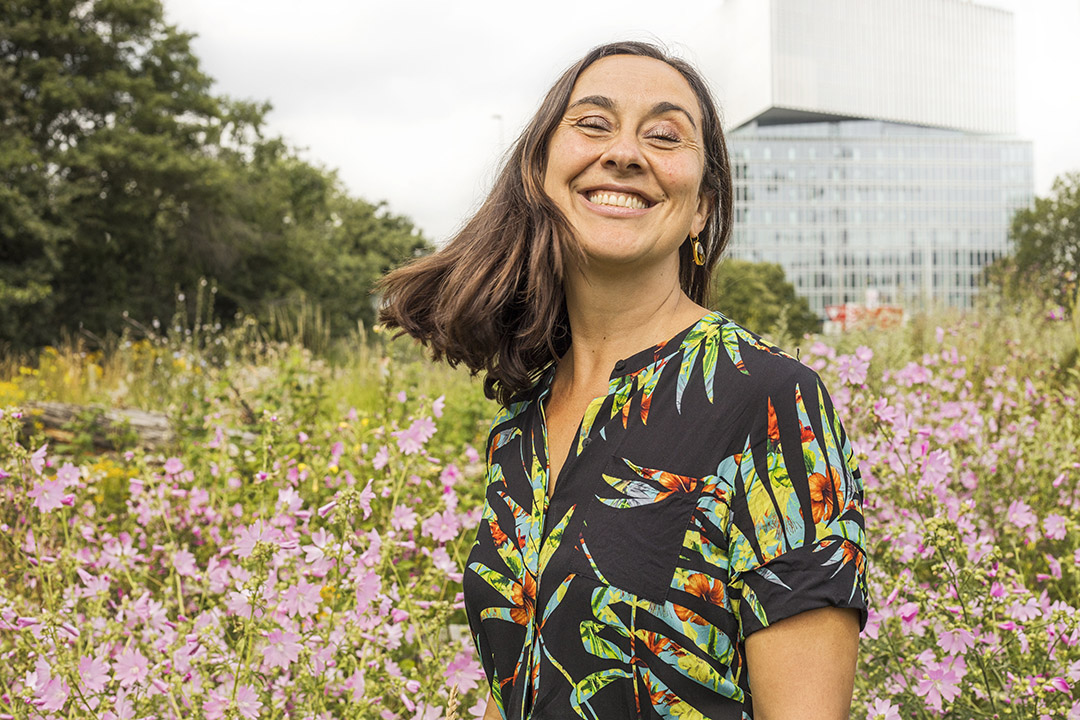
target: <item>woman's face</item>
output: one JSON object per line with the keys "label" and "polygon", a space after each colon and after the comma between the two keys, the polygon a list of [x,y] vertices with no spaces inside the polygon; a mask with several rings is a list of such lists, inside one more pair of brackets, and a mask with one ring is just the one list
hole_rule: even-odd
{"label": "woman's face", "polygon": [[598,60],[582,73],[572,90],[568,106],[549,143],[543,189],[568,218],[591,264],[609,268],[673,267],[678,272],[678,249],[688,235],[697,235],[704,227],[711,207],[702,190],[704,159],[701,109],[692,88],[678,71],[660,60],[632,55],[615,55]]}

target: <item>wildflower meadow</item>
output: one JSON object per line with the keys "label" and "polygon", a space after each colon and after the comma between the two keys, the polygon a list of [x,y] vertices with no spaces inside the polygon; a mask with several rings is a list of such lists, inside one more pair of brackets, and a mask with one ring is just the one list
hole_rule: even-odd
{"label": "wildflower meadow", "polygon": [[[249,323],[232,330],[208,327],[121,338],[93,353],[76,344],[0,363],[0,718],[365,718],[434,720],[482,716],[487,689],[462,610],[461,577],[482,504],[487,419],[495,411],[469,374],[428,363],[410,343],[377,334],[317,357],[296,344],[268,341]],[[1062,313],[988,311],[914,318],[896,331],[785,342],[824,377],[859,458],[865,486],[873,610],[862,641],[853,716],[860,719],[1080,718],[1080,322]],[[119,427],[103,447],[83,419],[56,433],[37,421],[38,403],[53,400],[165,412],[177,433],[169,445],[149,448]]]}

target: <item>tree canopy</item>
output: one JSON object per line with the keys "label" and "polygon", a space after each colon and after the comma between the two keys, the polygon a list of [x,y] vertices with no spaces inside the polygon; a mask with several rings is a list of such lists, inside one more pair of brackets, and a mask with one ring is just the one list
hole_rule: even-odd
{"label": "tree canopy", "polygon": [[219,312],[229,318],[235,310],[258,314],[300,295],[325,307],[338,330],[375,319],[369,293],[375,278],[400,261],[429,249],[429,244],[405,218],[347,194],[335,174],[304,161],[279,138],[266,138],[264,119],[270,106],[218,97],[190,47],[191,36],[164,22],[161,0],[0,0],[0,341],[24,347],[53,341],[62,329],[83,326],[96,333],[120,329],[124,312],[141,320],[172,315],[176,291],[194,287],[204,276],[218,284]]}
{"label": "tree canopy", "polygon": [[794,286],[787,280],[782,267],[775,263],[747,261],[728,257],[722,260],[714,273],[712,282],[714,305],[722,313],[756,333],[767,335],[782,335],[799,338],[808,333],[820,332],[821,321],[812,311],[806,298],[798,296]]}
{"label": "tree canopy", "polygon": [[1013,245],[1014,253],[1009,263],[1013,267],[997,268],[996,272],[1007,289],[1015,293],[1035,292],[1042,300],[1069,307],[1078,300],[1075,296],[1080,275],[1080,171],[1059,176],[1055,181],[1048,197],[1037,197],[1032,207],[1017,212],[1013,218],[1010,235]]}

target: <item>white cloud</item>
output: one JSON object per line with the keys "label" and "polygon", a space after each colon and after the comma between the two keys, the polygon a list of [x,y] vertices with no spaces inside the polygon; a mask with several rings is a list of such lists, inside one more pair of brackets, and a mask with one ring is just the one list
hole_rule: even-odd
{"label": "white cloud", "polygon": [[[169,21],[198,34],[193,46],[206,71],[218,81],[216,91],[240,98],[272,101],[269,129],[306,150],[308,159],[337,170],[351,191],[372,201],[387,199],[393,212],[408,215],[431,237],[444,240],[476,205],[491,181],[499,156],[531,115],[547,88],[564,68],[595,44],[628,37],[662,41],[693,62],[706,59],[716,38],[711,18],[722,0],[625,0],[620,3],[585,3],[563,0],[542,4],[487,0],[449,2],[340,0],[164,0]],[[1036,192],[1045,193],[1054,175],[1080,167],[1080,135],[1075,130],[1080,104],[1073,80],[1072,38],[1080,35],[1080,3],[1075,0],[997,0],[993,4],[1013,10],[1016,17],[1019,134],[1036,141]]]}

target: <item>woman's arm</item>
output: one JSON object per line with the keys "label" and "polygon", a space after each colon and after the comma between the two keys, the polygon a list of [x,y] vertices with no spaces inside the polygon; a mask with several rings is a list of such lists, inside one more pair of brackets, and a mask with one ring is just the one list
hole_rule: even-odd
{"label": "woman's arm", "polygon": [[849,716],[854,682],[859,634],[858,614],[855,610],[827,607],[804,612],[779,621],[748,636],[745,642],[749,680],[755,720],[846,720]]}
{"label": "woman's arm", "polygon": [[494,700],[493,696],[490,693],[483,718],[480,720],[502,720],[502,717]]}

